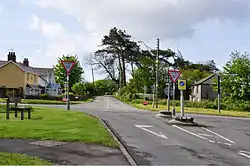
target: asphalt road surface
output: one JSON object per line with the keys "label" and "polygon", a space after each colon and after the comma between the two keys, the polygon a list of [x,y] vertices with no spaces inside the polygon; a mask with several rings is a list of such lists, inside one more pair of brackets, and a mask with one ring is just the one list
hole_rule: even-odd
{"label": "asphalt road surface", "polygon": [[117,100],[111,97],[97,97],[94,102],[78,105],[71,105],[71,110],[78,110],[98,116],[107,121],[111,127],[120,138],[138,165],[234,165],[250,165],[250,119],[242,118],[234,118],[214,116],[194,115],[196,122],[207,125],[209,127],[191,127],[165,124],[162,120],[155,118],[156,113],[148,111],[139,110]]}

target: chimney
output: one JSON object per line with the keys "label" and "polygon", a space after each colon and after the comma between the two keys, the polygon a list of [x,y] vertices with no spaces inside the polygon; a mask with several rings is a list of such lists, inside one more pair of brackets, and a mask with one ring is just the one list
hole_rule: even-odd
{"label": "chimney", "polygon": [[14,62],[16,62],[16,57],[15,52],[11,51],[8,53],[8,61],[10,61],[10,60]]}
{"label": "chimney", "polygon": [[28,58],[24,58],[23,63],[25,66],[29,66],[29,62]]}

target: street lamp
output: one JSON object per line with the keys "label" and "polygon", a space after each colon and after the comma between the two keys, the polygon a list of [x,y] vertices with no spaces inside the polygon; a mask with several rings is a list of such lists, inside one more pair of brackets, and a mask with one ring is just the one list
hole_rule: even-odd
{"label": "street lamp", "polygon": [[[157,53],[156,57],[157,55],[156,63],[157,67],[156,65],[156,79],[155,90],[155,94],[156,108],[158,108],[158,90],[159,74],[159,38],[157,38]],[[153,56],[155,56],[155,55],[151,50],[153,49],[151,48],[145,44],[146,43],[142,41],[138,41],[138,43],[142,43]]]}

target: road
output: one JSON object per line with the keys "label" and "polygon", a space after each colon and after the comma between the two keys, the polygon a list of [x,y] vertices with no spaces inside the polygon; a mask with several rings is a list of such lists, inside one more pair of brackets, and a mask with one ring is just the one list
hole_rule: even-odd
{"label": "road", "polygon": [[117,100],[111,97],[97,97],[94,102],[80,105],[71,105],[72,110],[78,110],[101,117],[102,119],[106,120],[115,132],[120,138],[138,165],[235,165],[250,165],[250,119],[242,118],[231,118],[215,116],[195,115],[195,121],[209,126],[207,127],[191,127],[165,124],[162,120],[155,118],[156,113],[148,111],[139,110]]}

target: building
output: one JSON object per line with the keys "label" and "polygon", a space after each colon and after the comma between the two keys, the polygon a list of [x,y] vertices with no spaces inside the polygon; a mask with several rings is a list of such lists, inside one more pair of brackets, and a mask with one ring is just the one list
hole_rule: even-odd
{"label": "building", "polygon": [[212,86],[217,84],[213,81],[216,79],[218,79],[218,76],[215,74],[213,74],[209,76],[197,82],[196,82],[192,85],[191,86],[191,90],[190,101],[197,101],[208,100],[212,100],[216,99],[216,98],[218,94],[213,88]]}
{"label": "building", "polygon": [[[22,96],[36,96],[45,93],[45,87],[49,84],[55,84],[55,77],[53,68],[41,68],[31,67],[29,64],[29,60],[26,58],[24,58],[23,62],[16,62],[16,56],[15,52],[9,52],[7,59],[7,61],[0,61],[0,87],[4,87],[8,92],[12,92],[12,96],[14,94],[18,94]],[[3,90],[0,90],[0,97],[3,96]]]}

